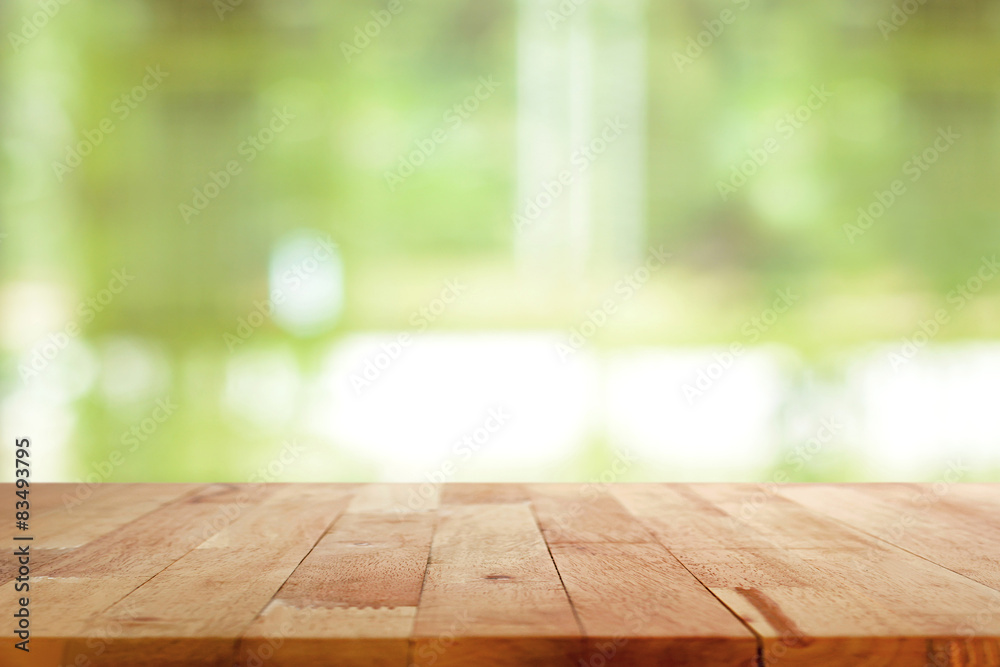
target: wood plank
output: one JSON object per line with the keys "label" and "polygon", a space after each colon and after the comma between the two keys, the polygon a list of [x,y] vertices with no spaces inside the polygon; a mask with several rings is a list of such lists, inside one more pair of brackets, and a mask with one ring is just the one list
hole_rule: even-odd
{"label": "wood plank", "polygon": [[668,549],[699,550],[751,548],[761,549],[774,548],[775,544],[753,531],[746,530],[736,518],[694,493],[687,486],[672,484],[629,484],[614,486],[611,492]]}
{"label": "wood plank", "polygon": [[[37,495],[47,498],[49,510],[38,516],[32,515],[31,567],[32,577],[29,591],[33,609],[45,612],[35,613],[32,622],[31,665],[78,664],[87,657],[78,653],[67,654],[67,644],[70,638],[93,632],[96,651],[110,638],[115,628],[93,625],[92,618],[124,597],[148,579],[145,575],[129,576],[108,570],[91,577],[85,568],[68,578],[52,575],[58,572],[57,563],[64,567],[76,547],[118,530],[146,514],[207,487],[203,485],[161,485],[103,484],[95,486],[77,503],[64,503],[67,496],[78,497],[76,484],[46,484],[32,486],[32,509]],[[25,593],[14,591],[15,561],[5,558],[0,565],[0,579],[4,584],[4,599],[14,601]],[[21,664],[22,655],[14,654],[6,643],[0,649],[0,664]]]}
{"label": "wood plank", "polygon": [[[100,623],[94,620],[101,613],[147,581],[146,577],[105,576],[78,578],[31,578],[30,585],[31,636],[29,655],[14,649],[12,637],[0,643],[0,665],[32,667],[54,667],[87,665],[91,655],[114,643],[121,628],[117,623]],[[10,582],[3,586],[3,600],[13,602],[24,593],[14,591],[15,582]],[[84,636],[91,637],[89,646],[80,648],[78,638]]]}
{"label": "wood plank", "polygon": [[829,516],[863,531],[872,536],[900,547],[994,589],[1000,592],[1000,519],[1000,488],[966,487],[962,485],[943,486],[881,485],[877,488],[864,485],[791,485],[780,490],[782,495],[824,515]]}
{"label": "wood plank", "polygon": [[[56,501],[66,490],[38,484],[50,510],[33,517],[32,650],[29,663],[9,642],[0,644],[0,665],[248,666],[317,665],[453,666],[724,665],[755,666],[758,652],[767,665],[858,665],[968,667],[1000,665],[1000,591],[996,590],[1000,485],[866,485],[463,485],[427,486],[427,505],[407,501],[418,485],[218,485],[104,485],[70,512]],[[12,581],[0,586],[5,600],[16,600]]]}
{"label": "wood plank", "polygon": [[[42,521],[51,521],[80,510],[90,504],[100,502],[102,498],[120,491],[123,485],[113,484],[83,485],[59,483],[61,484],[34,484],[29,487],[29,497],[32,534]],[[4,524],[0,529],[0,536],[5,542],[20,532],[11,524]],[[0,484],[0,492],[4,497],[13,498],[17,487],[10,483]]]}
{"label": "wood plank", "polygon": [[367,484],[357,490],[347,512],[354,514],[389,513],[400,514],[433,511],[439,507],[441,489],[440,485],[426,483],[424,484]]}
{"label": "wood plank", "polygon": [[995,512],[1000,510],[1000,484],[978,483],[958,483],[950,485],[946,495],[950,494],[953,498],[981,509],[983,513],[988,513],[987,519],[992,520],[995,516]]}
{"label": "wood plank", "polygon": [[78,505],[67,510],[48,514],[33,522],[32,534],[36,548],[63,549],[79,547],[173,501],[196,493],[204,485],[170,484],[113,484],[101,494],[94,495]]}
{"label": "wood plank", "polygon": [[586,636],[582,658],[586,663],[613,656],[616,665],[641,665],[667,661],[674,665],[751,665],[756,659],[757,638],[672,556],[615,497],[592,485],[532,485],[527,486],[543,534]]}
{"label": "wood plank", "polygon": [[[237,640],[351,500],[349,492],[329,485],[272,485],[266,498],[257,505],[248,505],[216,533],[96,618],[97,625],[119,623],[124,632],[99,655],[88,654],[92,665],[140,665],[155,654],[157,666],[169,667],[185,665],[229,666],[236,655]],[[70,646],[70,650],[85,651],[88,637]]]}
{"label": "wood plank", "polygon": [[182,556],[229,525],[247,509],[252,507],[275,491],[270,488],[255,489],[247,485],[212,485],[202,488],[194,494],[169,503],[128,523],[112,533],[99,537],[38,569],[36,574],[53,577],[101,577],[111,575],[128,577],[137,576],[152,577]]}
{"label": "wood plank", "polygon": [[278,667],[303,665],[350,667],[373,665],[406,667],[408,658],[409,640],[419,601],[436,518],[430,513],[399,514],[344,514],[321,540],[285,583],[272,601],[243,637],[240,650],[241,659],[248,663],[263,655],[269,655],[268,664]]}
{"label": "wood plank", "polygon": [[435,517],[430,514],[414,514],[401,517],[382,515],[344,515],[329,533],[325,535],[281,590],[277,598],[301,606],[343,606],[374,607],[417,606],[431,543]]}
{"label": "wood plank", "polygon": [[[115,485],[109,484],[96,484],[92,485],[68,483],[53,483],[39,484],[35,483],[30,486],[30,497],[33,515],[38,516],[53,511],[65,511],[69,505],[75,502],[87,502],[113,490]],[[0,486],[5,495],[14,495],[15,485],[6,483]]]}
{"label": "wood plank", "polygon": [[649,543],[654,541],[651,535],[640,522],[628,512],[614,496],[598,491],[593,486],[570,484],[553,484],[549,485],[529,485],[528,490],[540,527],[548,545],[561,544],[609,542]]}
{"label": "wood plank", "polygon": [[718,516],[704,507],[707,502],[736,521],[734,529],[763,538],[772,547],[744,546],[728,548],[688,537],[684,545],[670,549],[680,561],[761,636],[766,664],[927,665],[929,651],[946,651],[954,664],[982,664],[974,661],[999,649],[1000,617],[985,624],[980,635],[969,639],[962,634],[962,625],[991,604],[992,590],[895,547],[877,543],[860,532],[816,514],[773,494],[751,512],[745,512],[746,491],[759,492],[763,487],[741,487],[726,485],[687,485],[679,493],[677,488],[616,488],[615,494],[640,517],[649,516],[655,532],[660,528],[667,509],[656,504],[661,495],[674,503],[682,496],[706,514]]}
{"label": "wood plank", "polygon": [[[29,497],[33,517],[39,517],[50,512],[65,511],[71,504],[80,504],[101,496],[102,494],[111,492],[116,485],[108,484],[98,484],[92,485],[64,483],[32,483],[29,488]],[[12,497],[17,489],[15,483],[0,483],[0,492],[6,497]],[[8,526],[3,526],[4,536],[11,534]]]}
{"label": "wood plank", "polygon": [[550,544],[560,574],[587,637],[582,658],[585,664],[601,663],[603,657],[619,667],[667,664],[677,667],[699,667],[706,665],[750,667],[756,663],[757,643],[755,636],[670,554],[660,544],[592,543]]}
{"label": "wood plank", "polygon": [[582,651],[582,635],[566,594],[530,508],[523,504],[485,504],[481,505],[457,505],[441,508],[414,628],[413,665],[444,667],[477,664],[504,665],[575,665],[574,658]]}
{"label": "wood plank", "polygon": [[[937,643],[935,650],[946,651],[951,659],[970,660],[998,649],[997,636],[1000,631],[1000,616],[988,622],[976,630],[986,635],[970,640],[965,639],[964,627],[995,601],[994,591],[988,588],[900,549],[875,541],[860,531],[805,508],[780,496],[776,496],[747,518],[747,525],[766,534],[834,582],[848,583],[894,614],[891,626],[896,632],[885,632],[884,645],[893,646],[892,637],[923,639],[926,648],[928,638]],[[735,510],[738,488],[727,486],[700,486],[697,492],[731,511]],[[807,528],[811,512],[814,528]],[[797,532],[801,531],[807,536],[804,540]],[[915,657],[916,663],[927,659]]]}
{"label": "wood plank", "polygon": [[[31,559],[30,566],[33,572],[50,564],[56,559],[69,552],[65,549],[52,549],[38,548],[33,545],[31,547]],[[18,576],[19,564],[14,558],[5,557],[0,562],[0,586],[4,585],[12,581]],[[15,544],[12,540],[6,544]]]}
{"label": "wood plank", "polygon": [[765,486],[750,484],[700,484],[679,486],[687,493],[703,502],[707,502],[725,513],[729,522],[740,530],[752,528],[752,532],[773,547],[783,549],[810,549],[823,548],[860,551],[871,548],[872,540],[860,532],[847,529],[842,523],[812,511],[803,506],[775,493],[766,494],[762,503],[758,494],[765,494]]}
{"label": "wood plank", "polygon": [[442,486],[441,499],[441,505],[497,504],[512,504],[528,502],[529,498],[524,485],[518,484],[494,483],[453,483]]}
{"label": "wood plank", "polygon": [[[830,658],[830,651],[816,640],[828,628],[831,638],[863,636],[872,628],[889,628],[891,615],[858,591],[838,592],[838,587],[789,551],[777,547],[689,488],[672,485],[630,485],[615,488],[613,492],[631,510],[648,524],[653,532],[673,544],[671,551],[700,581],[722,600],[761,637],[767,663],[798,665],[810,664],[810,660]],[[771,611],[780,607],[775,598],[788,607],[791,618],[807,613],[812,604],[821,609],[836,607],[838,612],[824,624],[799,624]],[[856,659],[870,650],[869,644],[863,642],[858,646],[839,645],[845,654]],[[676,513],[686,520],[675,530],[668,518]],[[729,548],[716,537],[721,530],[735,545]],[[688,517],[705,516],[706,522],[700,527]],[[916,644],[906,648],[915,656],[919,654],[920,647]]]}
{"label": "wood plank", "polygon": [[[195,493],[200,486],[193,485],[147,485],[109,484],[96,491],[78,504],[67,508],[60,504],[52,511],[43,513],[36,517],[33,512],[30,522],[32,569],[37,572],[74,548],[115,530],[137,518],[183,496]],[[16,577],[17,563],[11,559],[2,559],[0,563],[0,586],[12,580]]]}
{"label": "wood plank", "polygon": [[355,667],[408,667],[408,638],[411,632],[416,612],[415,606],[378,608],[330,607],[302,608],[277,600],[272,602],[241,640],[239,665],[266,665],[270,667]]}

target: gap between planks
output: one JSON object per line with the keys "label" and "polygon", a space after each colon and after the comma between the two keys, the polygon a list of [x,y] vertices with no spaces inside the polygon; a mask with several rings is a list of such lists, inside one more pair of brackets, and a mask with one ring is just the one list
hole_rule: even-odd
{"label": "gap between planks", "polygon": [[[430,546],[428,550],[420,591],[417,600],[417,608],[419,608],[423,596],[431,561],[434,537],[436,533],[438,525],[438,520],[437,511],[434,509],[434,518],[430,534]],[[407,666],[415,664],[416,639],[413,636],[412,628],[407,643]],[[414,628],[416,619],[414,615]]]}
{"label": "gap between planks", "polygon": [[[511,489],[517,485],[509,485],[504,493],[496,497],[503,499],[499,504],[527,504],[532,520],[522,522],[525,528],[531,526],[540,536],[559,582],[562,593],[568,604],[581,637],[587,639],[587,634],[581,611],[570,592],[574,587],[574,576],[579,577],[578,566],[569,561],[567,577],[559,566],[559,558],[566,559],[565,545],[585,545],[594,542],[593,534],[603,532],[611,521],[611,526],[606,535],[608,543],[618,542],[623,551],[627,551],[626,545],[641,542],[634,534],[630,535],[624,519],[628,518],[647,529],[651,533],[646,543],[659,548],[664,558],[674,562],[711,595],[712,599],[726,609],[748,633],[746,650],[750,648],[750,636],[755,640],[758,664],[766,655],[766,641],[775,642],[773,637],[766,638],[709,586],[712,576],[707,580],[697,574],[681,556],[668,546],[674,538],[659,525],[660,517],[642,507],[638,507],[621,500],[616,494],[608,494],[621,510],[620,516],[609,512],[607,505],[595,506],[595,513],[587,516],[594,518],[593,522],[583,522],[567,529],[560,521],[553,522],[553,506],[550,501],[560,494],[553,492],[546,501],[543,494],[527,493],[523,499],[518,499]],[[779,490],[772,500],[775,504],[769,510],[777,510],[784,506],[787,515],[782,521],[790,522],[778,536],[778,541],[783,542],[784,548],[794,551],[806,548],[803,541],[816,541],[810,548],[818,550],[833,549],[827,546],[827,536],[803,530],[792,539],[786,529],[799,529],[809,521],[816,519],[817,526],[824,520],[844,529],[844,535],[854,534],[864,536],[865,540],[880,545],[887,551],[893,551],[942,570],[959,579],[998,591],[997,583],[991,584],[981,581],[961,570],[961,564],[950,567],[939,562],[934,556],[942,557],[941,543],[912,541],[921,535],[908,533],[901,546],[899,538],[894,535],[880,536],[877,526],[895,513],[903,513],[913,510],[900,495],[896,497],[890,493],[875,496],[877,489],[863,492],[847,488],[818,485],[813,487],[817,498],[806,498],[811,502],[804,502],[795,496],[794,487]],[[773,521],[779,519],[765,511],[746,520],[735,510],[742,495],[766,489],[763,485],[649,485],[650,489],[663,486],[662,491],[666,496],[673,494],[685,503],[692,517],[700,506],[703,511],[713,510],[715,521],[732,520],[750,537],[766,540],[775,537]],[[881,504],[882,514],[864,515],[868,520],[864,527],[849,520],[853,513],[859,511],[847,505],[841,507],[829,504],[829,511],[824,510],[825,506],[821,501],[825,492],[835,499],[840,492],[853,498],[855,503],[861,503],[869,493]],[[235,485],[210,485],[191,485],[186,492],[132,518],[117,529],[137,523],[149,523],[148,517],[173,505],[181,505],[200,495],[215,497],[210,493],[215,486],[224,490]],[[317,548],[324,537],[332,532],[338,523],[350,510],[340,509],[324,526],[321,516],[319,524],[322,528],[318,536],[308,547],[282,581],[287,582]],[[169,558],[177,557],[109,606],[106,611],[145,586],[162,572],[170,568],[213,537],[215,533],[198,540],[199,534],[188,551],[171,551]],[[237,656],[233,659],[239,662],[240,645],[247,631],[276,598],[284,583],[282,582],[248,622],[235,636]],[[348,489],[348,485],[337,485],[345,488],[345,504],[350,504],[364,490],[392,494],[395,490],[375,489],[375,485]],[[428,507],[426,512],[430,530],[431,546],[438,532],[441,516],[436,507]],[[420,583],[418,600],[423,600],[434,551],[429,547]],[[686,542],[684,536],[678,532],[682,540],[679,549],[684,558],[690,559],[692,553],[707,549],[722,548],[713,546],[696,547]],[[944,506],[929,514],[928,521],[933,524],[940,524],[947,521],[949,513]],[[701,539],[725,542],[725,531],[712,536],[711,523],[706,528],[700,529]],[[956,500],[957,511],[976,500],[975,490],[970,490]],[[411,630],[406,646],[407,659],[412,663],[417,642],[416,633]],[[485,494],[487,490],[471,484],[469,488],[448,492],[472,499],[477,488]],[[575,485],[575,491],[568,486],[564,488],[567,496],[561,498],[560,502],[573,502],[583,485]],[[100,533],[94,530],[95,540],[115,531],[104,530],[107,526],[102,524]],[[834,581],[841,574],[825,572],[826,581]],[[738,551],[742,547],[741,543],[734,542],[725,548]],[[971,519],[962,528],[967,530],[975,527],[976,523]],[[483,500],[469,500],[469,504],[480,504]],[[371,507],[360,505],[357,508],[372,511]],[[586,612],[588,596],[584,595],[584,610]],[[619,526],[612,522],[617,518],[623,520]],[[854,547],[864,554],[859,542]],[[924,572],[918,563],[915,572]],[[893,562],[906,564],[898,557]],[[726,488],[731,488],[731,496],[726,494]],[[47,572],[49,563],[41,567]],[[258,500],[253,506],[258,506],[262,501]],[[177,546],[188,547],[187,542]],[[529,514],[523,510],[525,520]],[[631,493],[625,489],[626,498]],[[982,516],[975,519],[982,522]],[[920,530],[914,526],[911,531]],[[419,570],[414,566],[415,575]],[[614,544],[604,545],[614,548]],[[947,578],[939,578],[945,583]],[[734,588],[737,593],[742,589]],[[127,485],[120,485],[124,490]]]}
{"label": "gap between planks", "polygon": [[665,551],[704,588],[713,597],[755,637],[757,644],[757,650],[756,663],[753,667],[765,667],[764,646],[764,638],[752,625],[743,618],[710,588],[673,553],[666,545],[662,545]]}
{"label": "gap between planks", "polygon": [[[242,664],[242,648],[246,634],[254,625],[288,581],[295,573],[302,564],[313,552],[319,543],[332,529],[337,522],[344,516],[345,510],[343,509],[331,518],[330,522],[295,566],[291,570],[275,591],[271,598],[266,602],[262,606],[237,635],[234,639],[232,665]],[[355,491],[350,490],[346,501],[347,505],[354,500]]]}
{"label": "gap between planks", "polygon": [[551,544],[546,538],[540,522],[534,501],[529,497],[527,501],[531,510],[535,525],[545,544],[549,556],[560,582],[579,629],[581,637],[586,637],[586,631],[577,608],[567,588],[557,562],[552,552]]}
{"label": "gap between planks", "polygon": [[[965,572],[940,562],[941,558],[935,559],[917,549],[901,545],[898,539],[894,541],[860,525],[852,524],[831,512],[822,510],[805,503],[784,491],[779,490],[778,495],[784,499],[799,506],[805,511],[822,516],[850,530],[859,532],[878,542],[907,553],[943,569],[947,570],[972,582],[986,586],[1000,593],[1000,586],[995,583],[983,581]],[[899,486],[915,486],[919,488],[917,484],[903,484]]]}

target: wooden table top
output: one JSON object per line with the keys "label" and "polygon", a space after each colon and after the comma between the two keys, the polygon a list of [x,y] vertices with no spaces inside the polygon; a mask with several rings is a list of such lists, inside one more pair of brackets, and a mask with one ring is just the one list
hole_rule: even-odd
{"label": "wooden table top", "polygon": [[[5,529],[7,545],[30,544],[30,593],[15,593],[18,564],[9,556],[0,562],[5,608],[16,609],[18,596],[30,595],[30,654],[14,649],[13,630],[4,630],[0,665],[287,666],[531,666],[600,667],[607,665],[881,665],[898,667],[1000,665],[1000,485],[939,485],[490,485],[197,485],[177,484],[32,485],[30,530]],[[4,498],[14,499],[14,485],[5,484]]]}

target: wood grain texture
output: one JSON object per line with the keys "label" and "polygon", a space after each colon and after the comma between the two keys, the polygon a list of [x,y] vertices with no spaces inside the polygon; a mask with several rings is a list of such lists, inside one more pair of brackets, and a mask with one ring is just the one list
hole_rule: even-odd
{"label": "wood grain texture", "polygon": [[321,666],[406,665],[412,628],[420,598],[436,516],[429,513],[389,514],[347,514],[342,516],[297,568],[243,637],[240,658],[250,665],[256,657],[273,653],[267,664],[279,667],[307,664]]}
{"label": "wood grain texture", "polygon": [[440,511],[415,622],[413,665],[466,665],[488,660],[497,665],[547,665],[576,653],[582,644],[580,630],[567,596],[531,510],[526,504],[490,504],[486,505],[454,505]]}
{"label": "wood grain texture", "polygon": [[[196,488],[179,485],[156,484],[144,485],[112,484],[96,485],[52,484],[43,486],[39,498],[31,497],[33,568],[38,568],[103,535],[111,532],[177,498],[195,492]],[[0,585],[12,580],[18,567],[12,559],[0,560]],[[11,528],[2,539],[8,544],[12,544],[16,529]]]}
{"label": "wood grain texture", "polygon": [[[825,486],[813,488],[806,485],[791,485],[781,491],[782,495],[810,509],[840,521],[884,542],[900,547],[1000,591],[1000,494],[988,494],[988,488],[981,485],[881,485],[869,488],[864,485]],[[964,548],[954,548],[960,543]]]}
{"label": "wood grain texture", "polygon": [[704,665],[748,666],[756,649],[756,640],[753,634],[721,604],[699,581],[659,544],[576,543],[551,545],[552,555],[585,634],[583,664],[600,663],[599,656],[613,657],[615,665],[641,665],[664,664],[694,667]]}
{"label": "wood grain texture", "polygon": [[[994,603],[994,592],[987,587],[904,550],[874,539],[864,533],[755,485],[695,485],[677,487],[677,496],[666,496],[674,503],[679,497],[748,536],[748,542],[761,541],[759,545],[731,548],[689,540],[671,550],[689,569],[761,637],[765,664],[812,665],[851,659],[841,664],[922,666],[927,664],[982,665],[1000,646],[1000,615],[984,621],[980,615]],[[628,506],[634,501],[638,514],[651,516],[655,526],[665,514],[655,507],[660,494],[657,488],[615,490]],[[970,635],[962,631],[970,621],[980,618],[979,631]]]}
{"label": "wood grain texture", "polygon": [[[650,484],[630,485],[471,484],[35,485],[32,492],[31,654],[13,650],[13,637],[0,644],[0,666],[293,666],[383,667],[724,665],[735,667],[786,665],[965,667],[1000,666],[1000,485],[942,483],[857,485]],[[9,557],[0,563],[3,610],[16,609],[18,564]],[[12,499],[12,484],[0,487]]]}
{"label": "wood grain texture", "polygon": [[648,530],[624,508],[615,497],[588,487],[573,485],[532,485],[529,490],[531,500],[546,541],[550,545],[556,544],[602,542],[647,543],[654,540]]}
{"label": "wood grain texture", "polygon": [[234,639],[240,636],[348,505],[349,493],[327,485],[302,484],[298,485],[272,485],[261,502],[240,505],[240,496],[219,515],[227,521],[211,537],[197,545],[129,595],[96,617],[97,625],[120,625],[124,630],[115,643],[93,659],[92,665],[144,665],[155,655],[156,665],[177,666],[195,664],[226,666],[232,661]]}

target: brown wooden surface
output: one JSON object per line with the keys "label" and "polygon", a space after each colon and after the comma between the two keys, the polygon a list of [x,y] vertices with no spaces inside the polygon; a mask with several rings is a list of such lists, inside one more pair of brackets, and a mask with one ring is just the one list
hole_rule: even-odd
{"label": "brown wooden surface", "polygon": [[[30,654],[15,650],[10,632],[0,647],[0,665],[300,666],[448,666],[771,665],[1000,666],[1000,485],[703,485],[659,484],[625,485],[202,485],[33,485]],[[0,564],[5,619],[16,608],[15,563],[9,555]],[[15,532],[1,531],[11,554]],[[13,508],[14,487],[1,485]]]}

